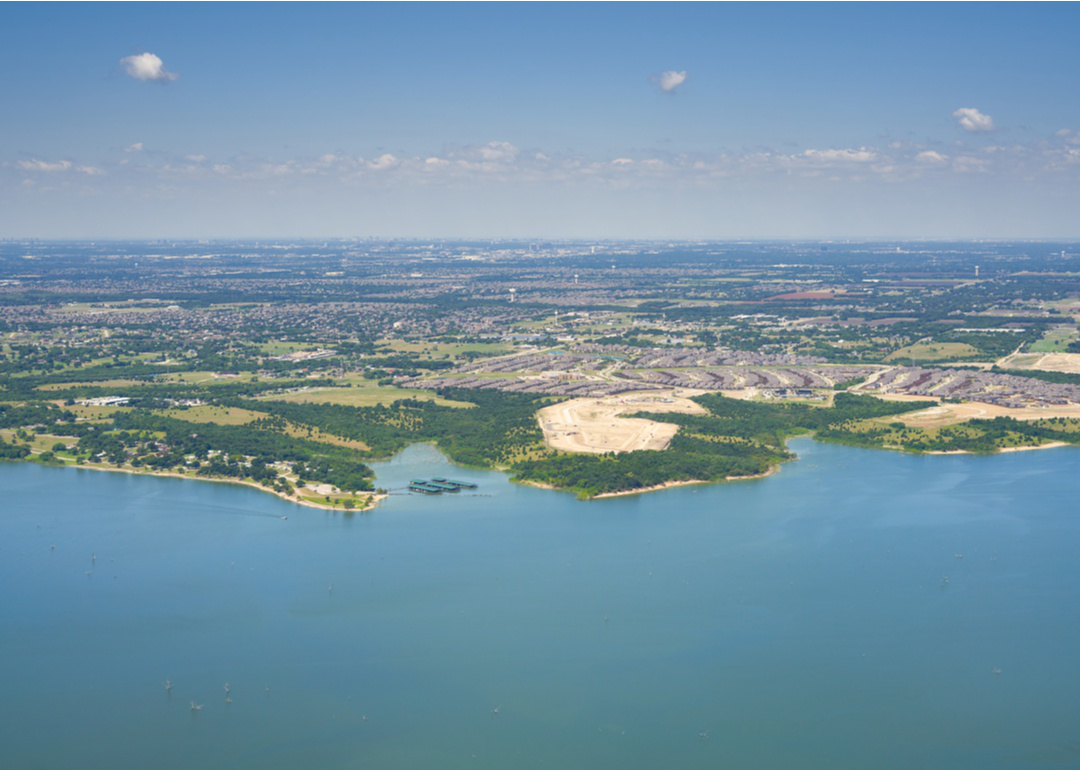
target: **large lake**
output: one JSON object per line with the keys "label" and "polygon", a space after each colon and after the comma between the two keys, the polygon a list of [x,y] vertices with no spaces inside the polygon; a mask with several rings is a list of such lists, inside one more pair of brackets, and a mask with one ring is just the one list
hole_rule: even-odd
{"label": "large lake", "polygon": [[244,487],[24,465],[0,465],[0,767],[9,768],[860,768],[1010,768],[1080,766],[1080,453],[1064,449],[986,457],[917,457],[799,442],[791,443],[802,458],[769,479],[591,502],[510,484],[503,475],[454,468],[430,447],[416,446],[377,468],[380,485],[399,489],[412,477],[445,476],[477,481],[477,492],[432,498],[395,494],[373,513],[345,515],[296,506]]}

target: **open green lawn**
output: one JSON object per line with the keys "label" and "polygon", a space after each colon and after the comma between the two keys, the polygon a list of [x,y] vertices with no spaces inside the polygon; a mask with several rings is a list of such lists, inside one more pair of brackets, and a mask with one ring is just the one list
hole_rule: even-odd
{"label": "open green lawn", "polygon": [[1027,349],[1032,352],[1046,353],[1063,352],[1067,352],[1067,347],[1069,343],[1077,339],[1077,332],[1073,329],[1064,329],[1061,328],[1049,330],[1040,340],[1038,340]]}

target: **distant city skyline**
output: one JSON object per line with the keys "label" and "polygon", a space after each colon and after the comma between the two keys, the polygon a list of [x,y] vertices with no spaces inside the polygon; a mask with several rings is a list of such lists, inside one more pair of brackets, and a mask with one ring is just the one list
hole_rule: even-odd
{"label": "distant city skyline", "polygon": [[0,238],[268,238],[307,237],[692,239],[849,238],[857,239],[1068,238],[1080,237],[1080,51],[1074,42],[1080,11],[1073,3],[795,4],[61,4],[12,3],[0,6],[0,21],[10,34],[0,54]]}

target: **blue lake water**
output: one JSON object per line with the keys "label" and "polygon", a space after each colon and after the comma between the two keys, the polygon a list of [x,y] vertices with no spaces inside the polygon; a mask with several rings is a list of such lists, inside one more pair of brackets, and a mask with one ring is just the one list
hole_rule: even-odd
{"label": "blue lake water", "polygon": [[455,468],[430,447],[416,446],[377,468],[380,486],[401,488],[412,477],[446,476],[477,481],[477,492],[429,498],[395,494],[373,513],[348,515],[295,506],[245,487],[21,465],[0,465],[0,768],[595,768],[1012,768],[1080,765],[1080,454],[1071,448],[988,457],[914,457],[798,441],[791,444],[802,458],[769,479],[590,502],[510,484],[503,475]]}

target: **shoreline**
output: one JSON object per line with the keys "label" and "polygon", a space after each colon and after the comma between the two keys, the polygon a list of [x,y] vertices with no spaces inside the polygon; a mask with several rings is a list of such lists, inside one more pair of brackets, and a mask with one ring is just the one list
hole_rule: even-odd
{"label": "shoreline", "polygon": [[1044,444],[1010,447],[1001,447],[997,448],[992,452],[975,452],[968,450],[931,450],[921,453],[923,454],[939,456],[958,455],[991,455],[1005,453],[1023,452],[1074,446],[1074,443],[1060,442],[1049,442]]}
{"label": "shoreline", "polygon": [[763,473],[746,476],[728,476],[723,479],[711,480],[675,480],[652,486],[637,489],[603,493],[588,499],[598,499],[620,497],[645,493],[683,486],[702,484],[718,484],[722,483],[759,480],[767,478],[779,472],[782,464],[775,464]]}
{"label": "shoreline", "polygon": [[[763,473],[749,476],[730,476],[723,479],[709,480],[694,479],[686,480],[674,480],[655,485],[633,489],[602,493],[589,497],[579,498],[585,500],[594,500],[628,496],[653,492],[677,487],[704,484],[717,484],[733,482],[758,480],[766,478],[779,472],[782,464],[776,464]],[[556,487],[548,483],[514,479],[514,483],[539,489],[577,494],[573,489]]]}
{"label": "shoreline", "polygon": [[272,495],[284,501],[307,507],[347,513],[359,513],[373,510],[389,495],[378,495],[373,492],[370,493],[370,501],[367,506],[350,509],[306,500],[296,495],[288,496],[254,482],[246,480],[188,475],[171,472],[155,472],[124,468],[110,467],[93,464],[70,464],[66,462],[60,465],[47,465],[42,467],[56,467],[82,469],[96,471],[123,473],[139,476],[163,478],[175,478],[183,480],[243,485]]}
{"label": "shoreline", "polygon": [[[156,472],[130,468],[121,468],[92,464],[77,464],[63,462],[58,465],[45,466],[131,474],[132,475],[242,485],[270,494],[284,501],[305,507],[345,513],[361,513],[373,511],[390,495],[370,492],[367,506],[350,509],[309,500],[296,495],[287,495],[249,480],[188,475],[171,472]],[[762,473],[749,476],[731,476],[715,480],[690,479],[669,481],[646,487],[601,493],[593,496],[583,497],[573,489],[556,487],[547,483],[510,478],[513,483],[550,491],[573,493],[583,500],[598,500],[644,494],[684,486],[758,480],[767,478],[779,472],[784,463],[778,463]],[[1051,449],[1074,446],[1067,442],[1049,442],[1044,444],[1001,448],[987,454],[1007,453]],[[985,454],[964,450],[933,450],[913,453],[940,456]],[[859,449],[880,449],[875,447],[862,447],[836,442],[840,445]],[[892,451],[910,452],[901,447],[879,448]],[[498,467],[494,470],[508,474],[511,469]],[[435,445],[433,441],[416,443]],[[791,461],[798,461],[797,455]]]}

